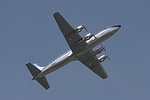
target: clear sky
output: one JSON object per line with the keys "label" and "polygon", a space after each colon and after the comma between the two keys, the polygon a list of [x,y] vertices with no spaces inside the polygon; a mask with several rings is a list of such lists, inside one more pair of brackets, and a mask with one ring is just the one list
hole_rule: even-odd
{"label": "clear sky", "polygon": [[[150,24],[150,11],[149,0],[128,0],[71,0],[4,0],[0,0],[0,100],[11,100],[9,99],[17,100],[148,100],[150,97]],[[89,31],[96,33],[108,26],[119,24],[123,25],[121,28],[116,34],[102,44],[106,47],[106,48],[111,60],[107,60],[102,63],[109,76],[106,80],[101,79],[78,61],[73,62],[50,74],[46,76],[51,87],[49,90],[46,90],[35,81],[31,81],[32,77],[25,65],[28,62],[37,63],[42,66],[48,65],[55,58],[69,49],[69,48],[52,15],[58,10],[70,24],[75,28],[81,24],[85,24]],[[85,30],[81,34],[83,35],[87,34]]]}

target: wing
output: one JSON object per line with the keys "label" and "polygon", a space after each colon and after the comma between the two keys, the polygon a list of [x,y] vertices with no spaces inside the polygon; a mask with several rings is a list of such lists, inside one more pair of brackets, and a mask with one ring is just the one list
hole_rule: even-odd
{"label": "wing", "polygon": [[78,60],[90,69],[96,74],[102,78],[104,79],[107,78],[107,74],[103,67],[102,66],[98,61],[97,57],[94,55],[93,56],[93,52],[92,54],[93,50],[90,50],[84,54],[80,57],[79,56]]}
{"label": "wing", "polygon": [[81,52],[86,49],[87,43],[85,41],[81,42],[79,42],[83,39],[82,38],[78,33],[76,33],[74,28],[72,28],[72,26],[61,16],[59,12],[55,12],[57,13],[54,13],[54,17],[58,25],[66,40],[69,46],[75,55],[76,54]]}

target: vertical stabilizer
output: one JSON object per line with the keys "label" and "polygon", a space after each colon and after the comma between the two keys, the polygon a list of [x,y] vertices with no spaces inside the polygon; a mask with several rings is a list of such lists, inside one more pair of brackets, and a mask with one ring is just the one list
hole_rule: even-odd
{"label": "vertical stabilizer", "polygon": [[41,70],[40,70],[32,64],[31,63],[27,63],[26,65],[27,67],[31,73],[33,77],[33,80],[35,77],[35,80],[41,84],[45,89],[49,89],[49,85],[45,76],[40,77],[36,77],[41,73]]}

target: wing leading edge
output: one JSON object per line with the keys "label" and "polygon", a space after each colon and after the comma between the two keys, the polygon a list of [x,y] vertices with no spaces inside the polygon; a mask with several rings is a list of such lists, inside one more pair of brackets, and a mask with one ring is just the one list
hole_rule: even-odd
{"label": "wing leading edge", "polygon": [[54,13],[54,17],[58,25],[66,40],[69,46],[75,55],[76,54],[77,54],[81,52],[86,49],[87,43],[85,41],[81,42],[79,42],[83,39],[82,38],[78,33],[77,34],[74,28],[72,28],[72,26],[61,16],[59,12],[55,12],[57,13]]}
{"label": "wing leading edge", "polygon": [[94,56],[92,52],[94,51],[92,50],[90,50],[84,54],[80,57],[77,59],[86,66],[96,74],[102,78],[105,79],[108,77],[106,72],[100,63],[99,63],[97,58],[95,54]]}

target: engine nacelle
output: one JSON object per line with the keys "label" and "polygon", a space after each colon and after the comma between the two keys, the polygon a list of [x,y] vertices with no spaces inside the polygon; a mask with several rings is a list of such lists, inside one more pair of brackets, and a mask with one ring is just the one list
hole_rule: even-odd
{"label": "engine nacelle", "polygon": [[107,57],[108,59],[108,55],[103,55],[97,59],[99,60],[97,61],[102,62],[106,60]]}
{"label": "engine nacelle", "polygon": [[88,33],[84,38],[85,41],[88,40],[94,36],[94,34],[90,33]]}
{"label": "engine nacelle", "polygon": [[95,55],[99,54],[104,50],[106,49],[103,47],[101,47],[99,48],[98,49],[94,51],[93,55]]}
{"label": "engine nacelle", "polygon": [[78,26],[76,30],[77,32],[78,33],[82,31],[84,28],[85,30],[85,26],[83,25],[79,25],[81,26]]}

